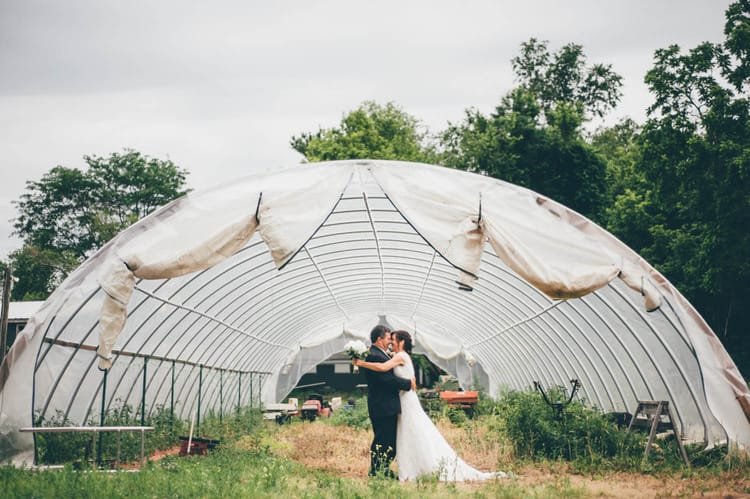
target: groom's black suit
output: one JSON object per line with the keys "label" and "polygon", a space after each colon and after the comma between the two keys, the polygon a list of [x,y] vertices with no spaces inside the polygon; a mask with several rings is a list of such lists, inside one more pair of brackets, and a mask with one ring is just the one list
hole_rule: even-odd
{"label": "groom's black suit", "polygon": [[[371,459],[370,476],[380,471],[388,473],[390,464],[395,456],[396,446],[397,418],[401,411],[399,390],[411,390],[411,380],[398,377],[392,371],[380,372],[364,369],[368,386],[368,409],[374,433],[374,439],[371,445]],[[388,355],[373,344],[365,361],[383,363],[389,360]]]}

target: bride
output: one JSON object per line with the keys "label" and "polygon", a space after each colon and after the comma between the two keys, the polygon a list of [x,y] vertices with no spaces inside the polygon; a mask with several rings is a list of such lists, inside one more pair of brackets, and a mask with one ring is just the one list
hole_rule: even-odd
{"label": "bride", "polygon": [[[488,473],[477,470],[460,459],[432,422],[422,408],[416,393],[412,391],[400,391],[401,413],[398,418],[397,433],[396,458],[398,462],[398,476],[401,481],[412,480],[424,475],[435,475],[442,481],[454,481],[483,480],[507,476],[502,472]],[[378,372],[385,372],[393,369],[396,376],[409,379],[414,378],[414,368],[410,355],[412,348],[412,337],[405,331],[395,331],[391,334],[394,340],[393,347],[395,354],[390,360],[384,363],[368,362],[356,359],[353,361],[355,365]]]}

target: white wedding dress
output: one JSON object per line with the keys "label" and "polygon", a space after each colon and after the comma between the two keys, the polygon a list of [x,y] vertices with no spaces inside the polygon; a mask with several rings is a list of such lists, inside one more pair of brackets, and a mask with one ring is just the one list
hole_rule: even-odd
{"label": "white wedding dress", "polygon": [[[414,480],[423,475],[432,475],[443,481],[484,480],[507,476],[503,472],[488,473],[477,470],[460,459],[423,410],[415,390],[400,391],[401,413],[398,420],[397,433],[397,458],[399,481]],[[404,365],[394,367],[394,375],[410,379],[414,377],[414,369],[410,356],[405,352],[395,354],[404,357]]]}

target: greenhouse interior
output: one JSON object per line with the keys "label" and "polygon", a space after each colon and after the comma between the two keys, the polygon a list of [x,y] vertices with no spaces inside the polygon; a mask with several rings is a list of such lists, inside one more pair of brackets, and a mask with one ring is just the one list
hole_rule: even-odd
{"label": "greenhouse interior", "polygon": [[533,191],[478,174],[421,164],[375,160],[317,163],[235,180],[211,189],[193,191],[132,225],[91,256],[57,288],[18,336],[0,369],[0,459],[31,463],[34,450],[34,435],[18,431],[58,415],[79,426],[97,419],[99,412],[126,403],[145,416],[165,406],[182,419],[282,401],[313,366],[341,351],[353,338],[369,342],[369,330],[380,321],[413,334],[415,350],[458,379],[463,388],[480,387],[488,395],[540,386],[567,386],[573,378],[580,381],[579,397],[606,412],[632,412],[640,401],[668,401],[679,433],[685,441],[750,449],[750,392],[745,381],[716,336],[689,302],[655,269],[611,234],[577,213]]}

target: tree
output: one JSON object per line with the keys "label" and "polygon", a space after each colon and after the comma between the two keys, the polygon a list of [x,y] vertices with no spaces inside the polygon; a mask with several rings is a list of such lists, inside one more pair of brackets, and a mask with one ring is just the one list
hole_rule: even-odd
{"label": "tree", "polygon": [[391,102],[383,106],[369,100],[344,116],[338,127],[303,133],[299,136],[292,137],[290,145],[310,162],[350,159],[379,159],[429,162],[432,157],[431,148],[426,143],[427,133],[421,129],[419,121]]}
{"label": "tree", "polygon": [[744,326],[750,319],[750,211],[750,102],[744,89],[748,86],[747,56],[750,51],[750,3],[743,0],[732,4],[726,12],[725,43],[703,43],[685,52],[675,45],[655,51],[654,67],[646,74],[646,82],[654,96],[654,103],[648,110],[649,116],[641,135],[641,158],[639,166],[649,187],[652,218],[641,252],[684,293],[719,334],[742,370],[750,372],[750,353]]}
{"label": "tree", "polygon": [[14,221],[15,233],[23,239],[24,247],[10,255],[15,275],[20,279],[13,291],[14,299],[37,299],[46,297],[58,283],[85,258],[99,248],[120,231],[160,206],[186,193],[184,186],[187,172],[169,161],[154,159],[132,150],[126,150],[122,153],[113,153],[108,157],[84,156],[88,167],[85,171],[61,166],[54,167],[39,180],[27,181],[26,192],[15,202],[19,215]]}
{"label": "tree", "polygon": [[592,136],[591,143],[598,156],[604,160],[606,165],[607,201],[604,208],[601,222],[603,226],[633,248],[644,248],[651,239],[649,228],[658,220],[658,213],[653,206],[653,195],[641,167],[642,154],[641,135],[642,127],[630,119],[623,119],[612,127],[600,129]]}
{"label": "tree", "polygon": [[40,248],[32,245],[24,245],[21,249],[11,252],[9,258],[12,265],[13,275],[19,280],[13,286],[11,296],[13,300],[21,301],[36,300],[44,300],[65,278],[73,270],[79,265],[81,260],[73,255],[70,251]]}
{"label": "tree", "polygon": [[581,133],[583,118],[579,105],[562,102],[549,108],[544,119],[539,118],[545,112],[535,93],[521,85],[506,95],[492,114],[486,116],[475,110],[467,110],[463,123],[450,125],[440,138],[443,147],[441,161],[448,166],[477,172],[530,188],[571,207],[595,220],[601,218],[606,192],[606,175],[605,164],[590,145],[585,142]]}
{"label": "tree", "polygon": [[577,107],[584,118],[592,116],[601,117],[616,106],[621,97],[622,77],[613,71],[611,65],[595,64],[590,66],[586,66],[586,58],[581,45],[571,43],[564,46],[555,53],[549,53],[548,42],[532,38],[521,44],[520,54],[512,59],[512,67],[519,85],[535,95],[545,115],[561,103]]}

